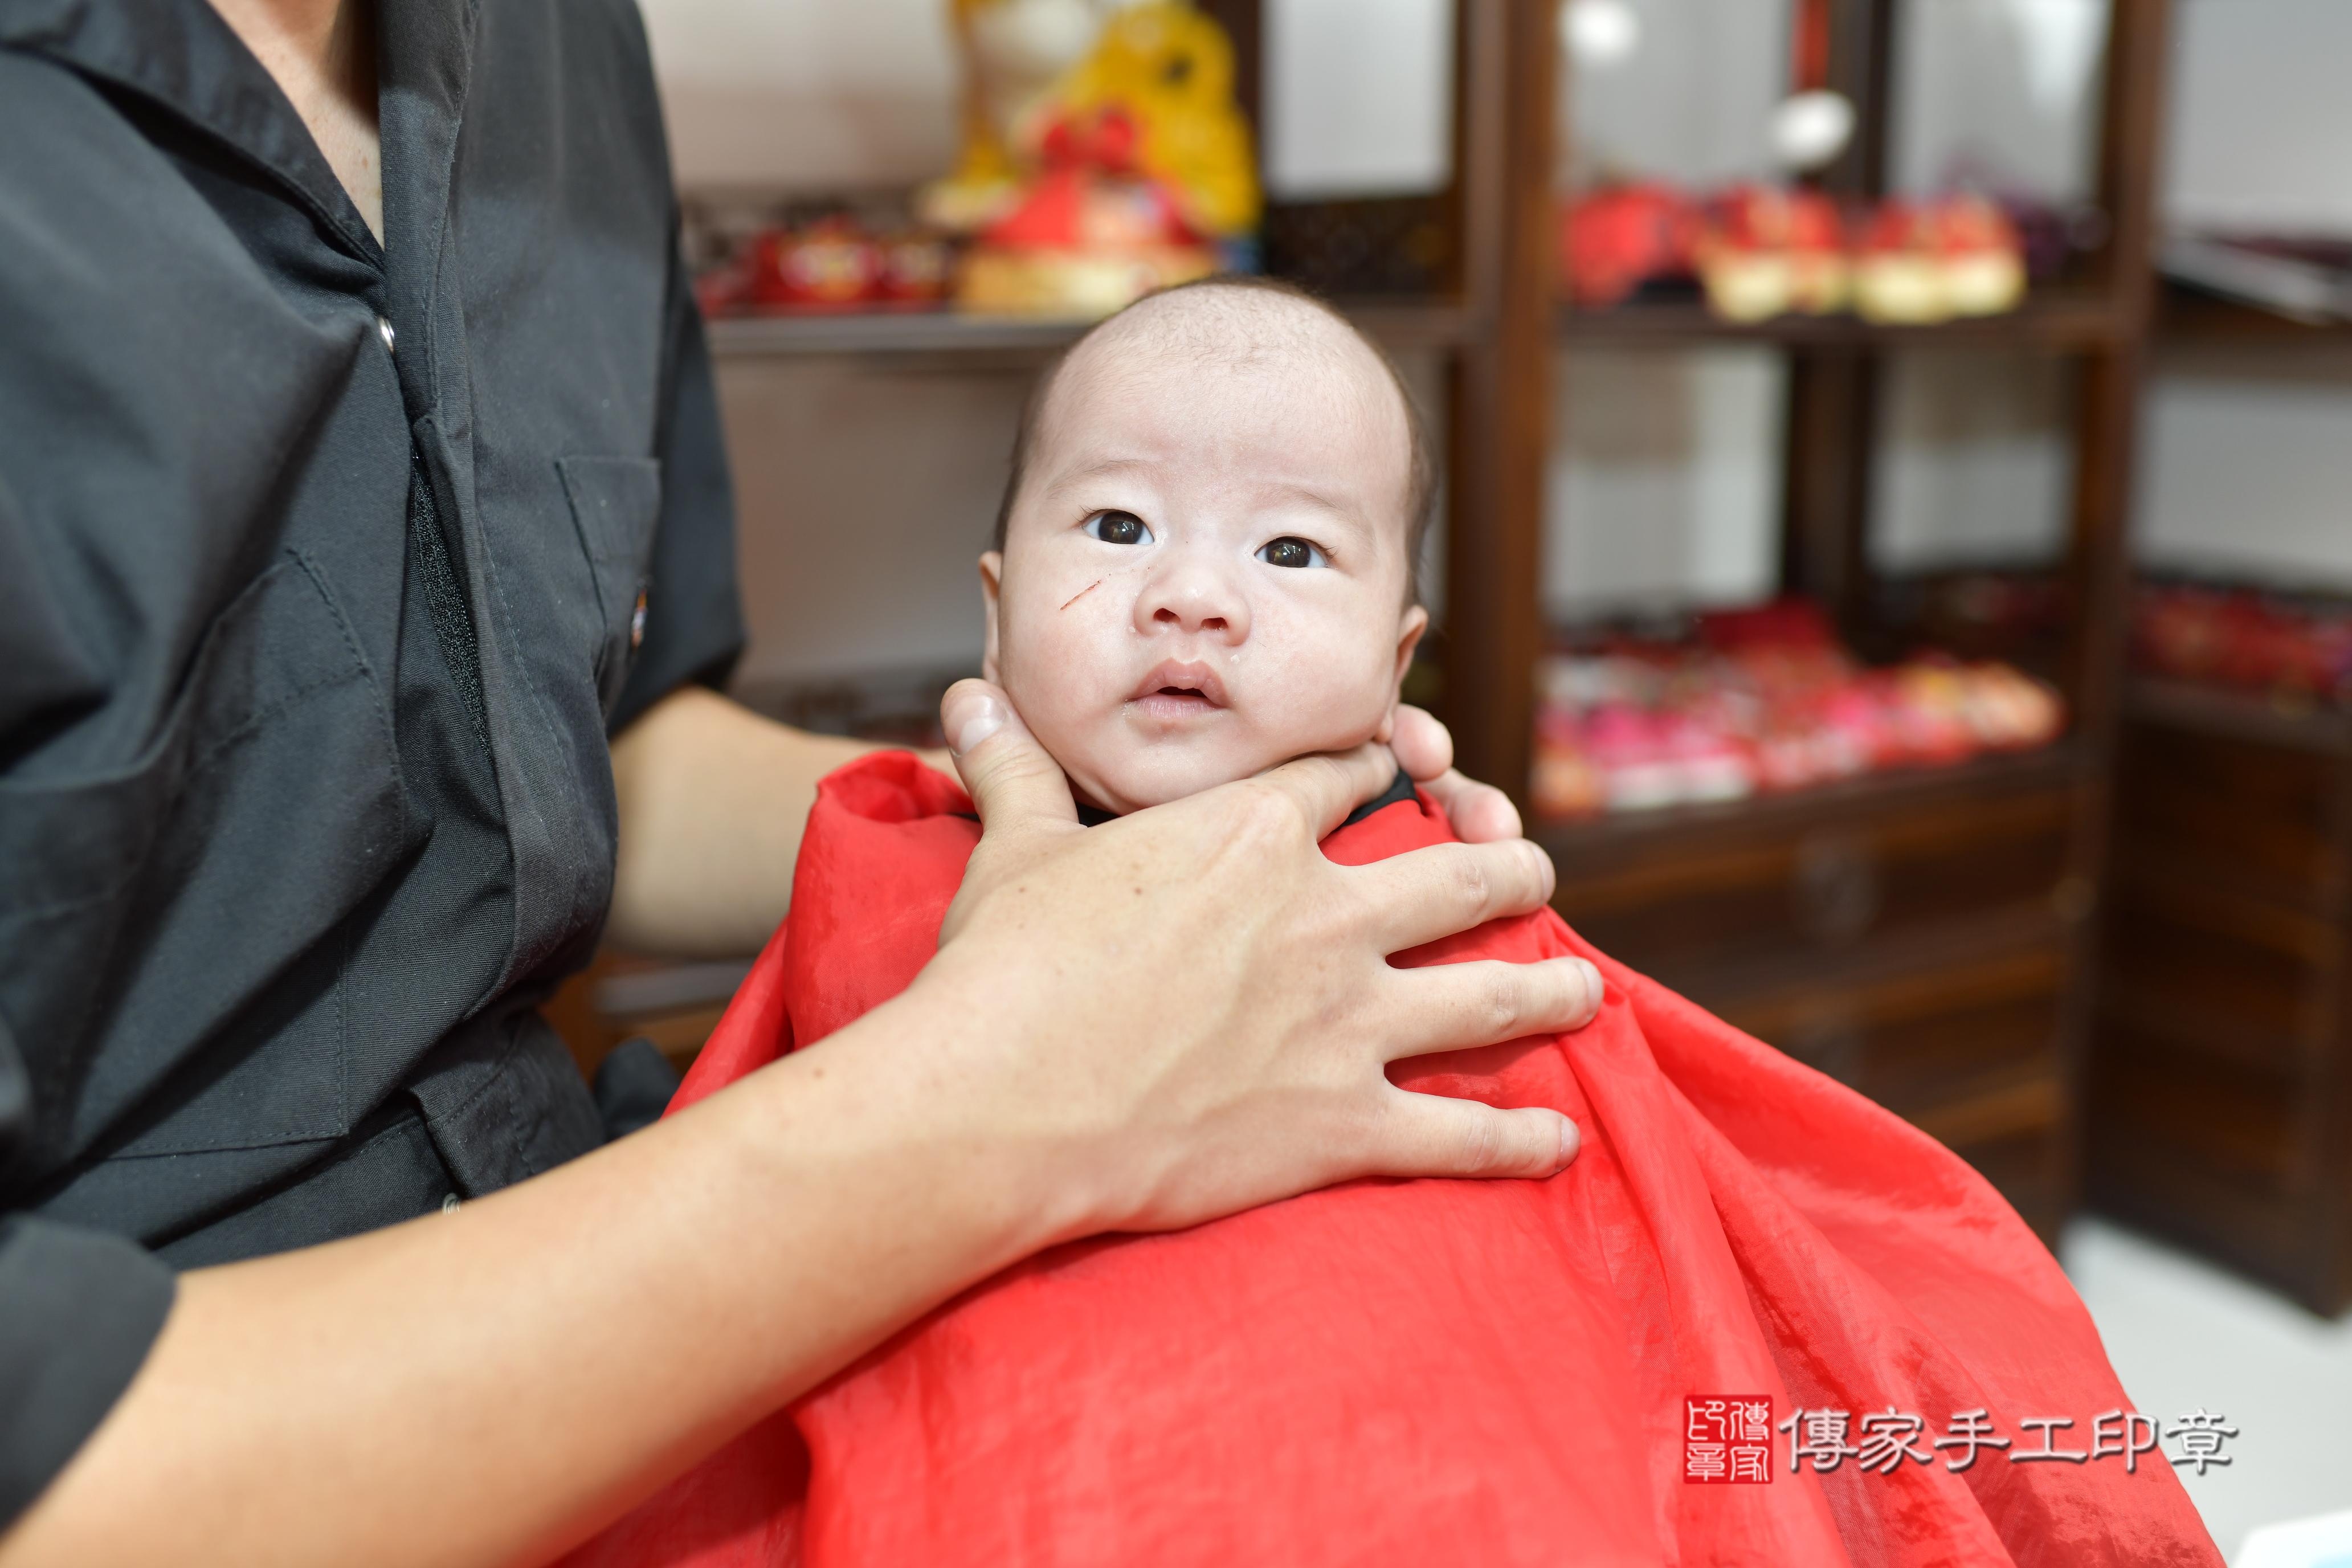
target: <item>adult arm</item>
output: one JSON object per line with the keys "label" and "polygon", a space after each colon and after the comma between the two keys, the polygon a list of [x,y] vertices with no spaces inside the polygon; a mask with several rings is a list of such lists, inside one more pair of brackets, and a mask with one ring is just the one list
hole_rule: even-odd
{"label": "adult arm", "polygon": [[1574,1026],[1593,1013],[1599,981],[1581,961],[1391,969],[1384,955],[1544,901],[1549,864],[1527,843],[1435,847],[1360,868],[1332,866],[1316,847],[1323,832],[1389,779],[1384,753],[1310,760],[1088,831],[1077,828],[1064,780],[993,690],[972,681],[950,696],[950,730],[985,827],[937,956],[907,994],[845,1029],[633,1138],[461,1209],[317,1248],[186,1274],[165,1328],[121,1402],[0,1544],[0,1568],[54,1563],[502,1563],[546,1557],[610,1519],[702,1454],[962,1287],[1047,1244],[1100,1230],[1172,1227],[1360,1173],[1549,1175],[1573,1156],[1576,1129],[1559,1115],[1405,1094],[1381,1070],[1391,1058]]}
{"label": "adult arm", "polygon": [[814,734],[770,721],[705,688],[688,686],[662,699],[614,740],[612,751],[620,816],[617,866],[607,937],[625,948],[676,956],[729,957],[758,951],[785,913],[799,844],[820,778],[873,747],[865,742]]}
{"label": "adult arm", "polygon": [[[614,740],[612,752],[620,814],[619,854],[608,936],[622,947],[677,956],[728,957],[758,950],[785,913],[800,840],[820,778],[873,747],[866,742],[814,734],[770,721],[700,686],[687,686],[656,701]],[[1465,779],[1452,768],[1451,737],[1429,714],[1401,708],[1392,748],[1398,763],[1445,809],[1458,835],[1470,843],[1500,842],[1520,837],[1520,817],[1502,792]],[[944,770],[951,765],[944,752],[926,755]]]}

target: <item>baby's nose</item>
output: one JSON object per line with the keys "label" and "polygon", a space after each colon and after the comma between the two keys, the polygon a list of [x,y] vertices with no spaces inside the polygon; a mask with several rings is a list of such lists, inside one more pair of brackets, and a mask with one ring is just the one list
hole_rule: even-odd
{"label": "baby's nose", "polygon": [[1139,602],[1142,630],[1164,633],[1179,631],[1237,642],[1247,636],[1249,623],[1246,600],[1227,575],[1202,563],[1174,563],[1160,574]]}
{"label": "baby's nose", "polygon": [[1189,616],[1171,605],[1163,605],[1152,613],[1156,624],[1197,631],[1220,631],[1229,629],[1229,620],[1224,615],[1209,613]]}

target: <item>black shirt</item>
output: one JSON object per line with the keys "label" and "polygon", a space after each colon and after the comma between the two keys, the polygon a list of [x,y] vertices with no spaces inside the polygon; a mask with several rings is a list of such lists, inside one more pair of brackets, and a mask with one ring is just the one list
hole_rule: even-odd
{"label": "black shirt", "polygon": [[677,256],[675,201],[642,26],[629,0],[383,0],[379,49],[386,244],[379,247],[280,90],[204,0],[0,0],[0,1529],[40,1490],[133,1374],[171,1301],[171,1268],[316,1242],[403,1218],[533,1173],[600,1141],[593,1103],[533,1005],[592,948],[612,890],[615,813],[606,736],[681,682],[722,677],[740,644],[728,488],[703,336]]}

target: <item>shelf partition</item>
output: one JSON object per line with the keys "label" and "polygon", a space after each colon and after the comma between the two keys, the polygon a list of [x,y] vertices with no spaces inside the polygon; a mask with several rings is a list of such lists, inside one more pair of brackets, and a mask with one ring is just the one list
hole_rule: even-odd
{"label": "shelf partition", "polygon": [[2326,703],[2280,698],[2265,693],[2137,674],[2126,688],[2126,710],[2131,719],[2194,733],[2340,756],[2352,755],[2352,713]]}
{"label": "shelf partition", "polygon": [[1563,340],[1576,346],[1680,348],[1721,343],[1754,343],[1811,350],[1868,352],[1940,348],[2039,350],[2065,353],[2109,346],[2127,336],[2131,324],[2117,304],[2089,290],[2053,290],[2031,296],[2019,309],[2001,314],[1918,325],[1873,322],[1851,314],[1784,315],[1751,323],[1724,320],[1698,302],[1634,303],[1604,310],[1561,308],[1558,328]]}
{"label": "shelf partition", "polygon": [[[721,358],[852,356],[901,357],[976,354],[1046,356],[1065,347],[1091,325],[1087,321],[971,314],[947,309],[891,311],[793,312],[714,317],[708,324],[712,353]],[[1475,336],[1471,313],[1460,305],[1441,301],[1370,300],[1336,301],[1349,317],[1391,350],[1458,350]]]}
{"label": "shelf partition", "polygon": [[1693,803],[1564,820],[1539,820],[1533,833],[1536,840],[1564,863],[1602,847],[1612,849],[1670,839],[1696,828],[1734,825],[1780,836],[1797,835],[1819,826],[1838,824],[1864,813],[1966,799],[1990,790],[2074,784],[2084,775],[2086,752],[2073,742],[2063,740],[2030,752],[1985,755],[1953,764],[1885,770],[1795,790],[1759,794],[1733,800]]}

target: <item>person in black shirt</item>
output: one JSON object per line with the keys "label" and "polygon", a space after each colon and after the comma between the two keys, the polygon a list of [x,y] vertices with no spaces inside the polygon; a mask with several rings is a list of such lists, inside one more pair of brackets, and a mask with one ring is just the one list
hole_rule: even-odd
{"label": "person in black shirt", "polygon": [[[1045,1244],[1095,1230],[1177,1225],[1364,1172],[1548,1173],[1573,1144],[1558,1116],[1400,1095],[1380,1071],[1390,1057],[1562,1026],[1591,1011],[1576,971],[1390,972],[1383,954],[1541,900],[1550,874],[1500,798],[1448,773],[1443,732],[1416,718],[1399,750],[1480,844],[1341,871],[1314,841],[1391,773],[1371,754],[1305,763],[1079,835],[1064,783],[991,688],[958,688],[944,715],[988,830],[938,959],[904,999],[686,1114],[615,1142],[535,1005],[606,931],[651,949],[743,951],[779,918],[813,782],[849,751],[762,721],[716,694],[740,645],[727,474],[640,20],[620,0],[0,0],[0,1563],[500,1562],[551,1552],[932,1303]],[[1195,875],[1239,855],[1245,879]]]}

